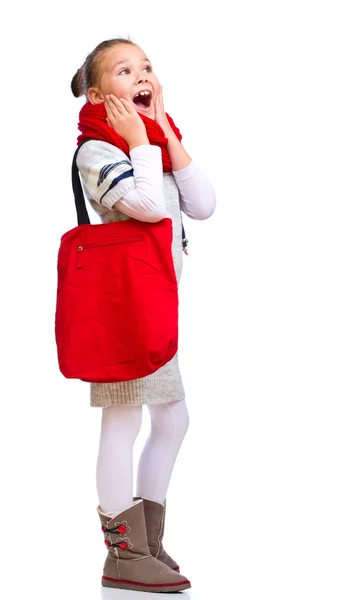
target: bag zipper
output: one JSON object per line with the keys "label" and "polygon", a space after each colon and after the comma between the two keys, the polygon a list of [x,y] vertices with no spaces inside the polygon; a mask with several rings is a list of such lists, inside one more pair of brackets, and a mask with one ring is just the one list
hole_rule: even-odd
{"label": "bag zipper", "polygon": [[85,250],[103,247],[110,246],[118,245],[128,243],[140,241],[144,241],[144,236],[140,235],[141,236],[137,236],[126,238],[115,239],[102,242],[91,242],[80,245],[77,248],[77,268],[81,268],[80,260],[81,252]]}
{"label": "bag zipper", "polygon": [[110,240],[103,242],[93,242],[84,244],[77,247],[78,252],[82,251],[86,249],[107,246],[115,245],[137,241],[141,241],[145,240],[143,236],[137,236],[128,238],[123,238],[116,240]]}

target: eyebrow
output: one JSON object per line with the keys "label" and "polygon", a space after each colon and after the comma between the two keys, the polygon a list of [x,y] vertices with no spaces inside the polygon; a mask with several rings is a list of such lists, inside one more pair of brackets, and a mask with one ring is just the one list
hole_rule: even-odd
{"label": "eyebrow", "polygon": [[[124,59],[126,60],[122,60],[116,63],[113,68],[114,68],[121,64],[128,63],[129,61],[129,59]],[[140,60],[140,62],[150,62],[151,64],[151,61],[147,58],[145,57]]]}

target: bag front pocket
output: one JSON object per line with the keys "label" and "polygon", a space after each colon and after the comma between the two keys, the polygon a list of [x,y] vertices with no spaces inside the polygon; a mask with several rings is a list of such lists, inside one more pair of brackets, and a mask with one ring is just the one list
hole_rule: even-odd
{"label": "bag front pocket", "polygon": [[77,258],[76,265],[78,269],[83,267],[82,255],[83,251],[88,250],[95,249],[99,249],[107,247],[111,247],[129,243],[139,242],[140,241],[144,241],[144,235],[136,236],[126,238],[122,238],[109,240],[85,243],[77,246]]}

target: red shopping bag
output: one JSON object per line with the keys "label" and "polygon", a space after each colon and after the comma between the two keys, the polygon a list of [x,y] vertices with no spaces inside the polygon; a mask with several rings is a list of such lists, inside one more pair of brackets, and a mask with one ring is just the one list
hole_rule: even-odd
{"label": "red shopping bag", "polygon": [[178,288],[172,254],[172,221],[168,217],[156,223],[142,222],[132,219],[104,224],[90,224],[77,169],[75,152],[73,164],[73,186],[79,225],[61,236],[57,265],[58,278],[55,320],[55,334],[60,372],[67,378],[76,378],[90,382],[119,382],[143,377],[153,373],[173,358],[178,348]]}

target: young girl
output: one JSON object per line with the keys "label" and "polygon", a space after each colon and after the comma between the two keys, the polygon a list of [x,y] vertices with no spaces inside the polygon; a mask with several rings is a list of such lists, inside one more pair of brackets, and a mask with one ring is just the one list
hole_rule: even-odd
{"label": "young girl", "polygon": [[[152,223],[167,217],[172,219],[173,232],[172,251],[177,281],[181,279],[183,247],[181,211],[191,218],[201,220],[209,218],[215,209],[215,193],[213,187],[182,146],[180,131],[164,109],[161,86],[146,55],[140,47],[128,39],[117,38],[100,43],[89,55],[72,80],[72,92],[77,98],[85,93],[86,101],[80,112],[78,145],[82,144],[77,157],[77,164],[87,199],[104,223],[132,218]],[[98,512],[108,551],[101,584],[110,587],[159,592],[174,592],[192,587],[187,578],[180,574],[178,565],[165,551],[162,544],[165,520],[166,495],[174,464],[189,423],[184,390],[176,354],[167,364],[149,376],[125,382],[91,384],[91,406],[102,407],[102,420],[97,467]],[[139,461],[137,477],[137,496],[133,497],[133,446],[142,424],[142,408],[145,403],[148,407],[151,419],[151,431]]]}

